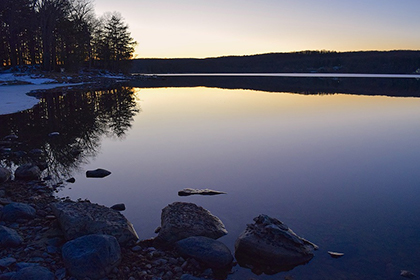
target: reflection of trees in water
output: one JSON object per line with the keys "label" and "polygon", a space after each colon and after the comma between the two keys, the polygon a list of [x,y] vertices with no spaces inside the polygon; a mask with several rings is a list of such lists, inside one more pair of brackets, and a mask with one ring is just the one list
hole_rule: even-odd
{"label": "reflection of trees in water", "polygon": [[[12,143],[12,151],[2,156],[2,164],[11,167],[27,162],[41,163],[46,162],[48,173],[57,179],[69,177],[74,171],[78,170],[80,165],[87,162],[89,158],[93,157],[99,152],[101,136],[122,138],[131,126],[134,117],[139,111],[136,102],[133,89],[129,87],[119,87],[113,89],[97,91],[78,91],[67,94],[59,92],[48,92],[43,95],[38,105],[31,109],[14,114],[0,116],[0,134],[2,138],[9,134],[15,134],[19,136],[18,143]],[[33,149],[41,149],[44,154],[29,153]],[[52,132],[59,132],[60,136],[52,137],[47,136]],[[25,156],[16,154],[22,151],[27,152]]]}

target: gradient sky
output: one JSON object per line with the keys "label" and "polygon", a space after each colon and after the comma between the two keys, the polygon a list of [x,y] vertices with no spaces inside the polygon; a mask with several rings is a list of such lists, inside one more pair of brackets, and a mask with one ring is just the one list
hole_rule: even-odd
{"label": "gradient sky", "polygon": [[371,50],[420,49],[420,0],[276,0],[147,0],[94,0],[95,12],[99,16],[106,12],[119,11],[130,28],[132,37],[138,42],[135,54],[137,58],[210,57],[229,55],[242,55],[273,52],[284,52],[306,50],[331,50],[342,51]]}

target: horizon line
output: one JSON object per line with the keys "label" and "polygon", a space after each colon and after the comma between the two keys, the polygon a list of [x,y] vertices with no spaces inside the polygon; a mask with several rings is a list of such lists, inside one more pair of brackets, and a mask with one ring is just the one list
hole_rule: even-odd
{"label": "horizon line", "polygon": [[292,54],[309,52],[330,53],[359,53],[366,52],[364,53],[373,52],[420,52],[420,49],[400,49],[378,50],[355,50],[341,51],[322,49],[318,50],[314,50],[306,49],[308,50],[303,50],[284,52],[270,52],[250,54],[230,54],[217,56],[199,57],[135,57],[131,60],[142,59],[210,59],[230,57],[246,57],[263,55],[274,54]]}

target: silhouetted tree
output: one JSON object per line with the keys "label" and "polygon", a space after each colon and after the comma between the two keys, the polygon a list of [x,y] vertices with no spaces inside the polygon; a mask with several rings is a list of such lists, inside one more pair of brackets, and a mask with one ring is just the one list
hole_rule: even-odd
{"label": "silhouetted tree", "polygon": [[108,14],[103,18],[101,30],[98,33],[99,38],[98,53],[97,52],[98,58],[102,61],[102,65],[106,68],[113,70],[124,70],[127,66],[127,62],[132,56],[136,43],[131,36],[130,32],[128,30],[128,25],[125,24],[121,16],[117,13],[111,13],[113,14]]}
{"label": "silhouetted tree", "polygon": [[115,70],[122,68],[131,57],[135,44],[128,31],[128,27],[123,21],[121,16],[117,13],[111,14],[101,22],[95,16],[91,0],[0,0],[0,66],[12,66],[42,63],[42,69],[50,71],[63,67],[72,70],[76,70],[84,66],[89,60],[89,65],[96,60],[100,62],[96,65]]}

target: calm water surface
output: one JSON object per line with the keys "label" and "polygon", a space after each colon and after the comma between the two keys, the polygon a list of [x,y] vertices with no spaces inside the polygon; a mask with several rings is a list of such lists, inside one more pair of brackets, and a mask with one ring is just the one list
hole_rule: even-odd
{"label": "calm water surface", "polygon": [[[419,147],[420,99],[339,95],[308,96],[285,93],[275,94],[255,91],[202,88],[166,88],[162,89],[135,89],[139,111],[124,138],[102,137],[100,152],[76,174],[76,184],[63,190],[60,195],[85,199],[109,206],[123,201],[128,208],[124,213],[134,225],[141,238],[155,237],[154,230],[159,225],[161,208],[175,201],[193,202],[208,209],[225,223],[230,234],[220,239],[232,249],[236,238],[255,217],[263,212],[288,224],[295,232],[319,245],[320,249],[309,264],[272,276],[255,276],[248,270],[236,267],[229,279],[281,279],[288,274],[297,279],[398,279],[400,269],[407,269],[418,273],[420,254],[420,209],[419,205],[420,185],[420,152]],[[177,197],[177,191],[184,188],[208,188],[224,191],[229,194],[209,197]],[[102,167],[112,171],[112,175],[104,179],[85,179],[84,170]],[[328,250],[344,252],[345,256],[340,259],[332,259],[327,255]]]}
{"label": "calm water surface", "polygon": [[[155,228],[160,225],[160,210],[174,201],[193,202],[209,210],[223,221],[230,234],[220,239],[232,250],[237,237],[254,218],[263,213],[283,221],[299,235],[317,244],[320,248],[309,264],[271,276],[253,274],[247,269],[236,266],[228,279],[283,279],[286,275],[297,279],[398,279],[401,268],[420,274],[420,209],[419,205],[420,187],[420,148],[420,99],[336,94],[332,95],[301,95],[297,94],[195,87],[189,88],[126,89],[104,93],[70,94],[43,100],[38,108],[9,116],[2,116],[0,123],[4,133],[19,132],[38,141],[50,153],[64,176],[75,176],[76,183],[67,185],[58,195],[86,199],[108,206],[125,202],[127,209],[124,214],[134,225],[141,239],[153,237]],[[208,188],[228,192],[224,195],[179,197],[176,192],[184,188]],[[111,175],[102,179],[85,178],[85,171],[99,167],[112,171]],[[81,161],[75,162],[63,156],[66,150],[82,146],[85,150]],[[62,145],[39,137],[58,130],[69,143]],[[330,250],[346,253],[341,259],[333,259],[326,253]]]}

